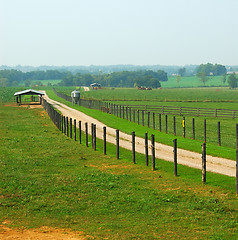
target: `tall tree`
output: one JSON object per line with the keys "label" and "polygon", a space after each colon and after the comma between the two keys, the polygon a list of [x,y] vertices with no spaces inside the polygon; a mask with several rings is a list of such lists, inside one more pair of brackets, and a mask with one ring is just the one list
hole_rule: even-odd
{"label": "tall tree", "polygon": [[185,76],[186,72],[186,68],[180,68],[178,71],[178,75],[183,76],[181,77]]}
{"label": "tall tree", "polygon": [[177,75],[176,77],[177,87],[179,87],[179,84],[181,79],[181,75]]}
{"label": "tall tree", "polygon": [[206,74],[205,72],[199,72],[198,74],[197,72],[197,77],[199,77],[201,82],[202,82],[205,87],[206,82],[209,80],[209,79]]}
{"label": "tall tree", "polygon": [[233,89],[237,88],[237,78],[235,73],[234,73],[230,75],[228,79],[228,83],[230,88]]}

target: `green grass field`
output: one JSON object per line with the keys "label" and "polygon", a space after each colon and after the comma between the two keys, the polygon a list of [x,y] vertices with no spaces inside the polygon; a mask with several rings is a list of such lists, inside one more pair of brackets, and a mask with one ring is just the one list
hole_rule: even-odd
{"label": "green grass field", "polygon": [[179,165],[179,177],[173,177],[173,164],[157,159],[157,170],[153,172],[149,168],[144,166],[144,156],[136,154],[137,165],[131,164],[131,152],[121,149],[120,161],[115,159],[115,146],[108,144],[108,156],[102,155],[102,141],[97,141],[97,151],[85,147],[84,134],[82,145],[68,138],[55,128],[43,109],[35,109],[0,104],[0,125],[1,139],[0,150],[1,154],[0,169],[0,221],[10,220],[12,227],[34,228],[46,225],[61,228],[69,228],[74,230],[81,231],[90,236],[86,239],[220,239],[237,239],[238,233],[238,204],[237,197],[234,192],[234,178],[208,173],[207,177],[208,181],[206,185],[201,184],[201,171]]}
{"label": "green grass field", "polygon": [[[161,82],[162,89],[163,88],[178,88],[176,87],[185,88],[204,87],[221,87],[228,86],[227,81],[224,84],[223,81],[223,76],[212,76],[208,77],[208,81],[205,84],[205,85],[201,82],[199,78],[195,76],[185,77],[181,77],[181,79],[178,84],[176,80],[176,75],[175,77],[168,77],[168,81],[166,82]],[[228,77],[227,78],[228,80]]]}
{"label": "green grass field", "polygon": [[[147,104],[151,104],[155,105],[159,102],[188,102],[192,104],[196,104],[198,102],[202,102],[206,103],[215,102],[219,103],[219,104],[223,102],[229,104],[238,102],[238,90],[231,90],[227,88],[192,88],[170,89],[153,89],[152,91],[144,90],[140,90],[128,88],[105,88],[105,89],[89,91],[87,92],[81,91],[82,98],[89,99],[96,99],[105,101],[109,101],[134,102],[138,102],[147,102]],[[63,87],[61,88],[57,88],[57,90],[69,95],[74,88],[67,88]]]}

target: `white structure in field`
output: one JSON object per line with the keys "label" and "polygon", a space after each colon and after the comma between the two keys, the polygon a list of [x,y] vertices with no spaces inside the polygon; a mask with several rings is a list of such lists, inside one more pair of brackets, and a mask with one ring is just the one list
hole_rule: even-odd
{"label": "white structure in field", "polygon": [[72,101],[72,105],[75,104],[79,104],[80,98],[80,92],[76,90],[75,90],[71,92]]}

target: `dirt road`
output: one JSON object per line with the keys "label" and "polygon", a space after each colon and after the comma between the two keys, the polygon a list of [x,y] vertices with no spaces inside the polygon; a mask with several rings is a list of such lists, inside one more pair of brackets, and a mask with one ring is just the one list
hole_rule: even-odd
{"label": "dirt road", "polygon": [[[96,124],[97,132],[97,137],[103,140],[103,127],[106,126],[107,128],[107,141],[111,143],[116,144],[116,130],[107,126],[101,122],[77,110],[71,108],[59,102],[49,99],[47,95],[43,97],[51,104],[60,111],[65,116],[71,117],[72,119],[81,120],[82,124],[82,129],[84,132],[85,121],[90,125],[92,123]],[[210,156],[207,155],[207,171],[213,172],[234,177],[236,173],[236,162],[232,160]],[[180,164],[199,169],[201,169],[202,162],[201,159],[201,154],[181,149],[178,149],[178,164]],[[173,161],[174,158],[173,153],[173,148],[169,146],[158,143],[156,143],[155,148],[156,158],[162,159],[168,161]],[[132,136],[125,133],[120,132],[120,147],[131,150],[132,148],[131,140]],[[143,153],[144,155],[144,139],[136,136],[136,152]],[[89,132],[91,128],[89,126]],[[150,147],[150,140],[149,145]]]}

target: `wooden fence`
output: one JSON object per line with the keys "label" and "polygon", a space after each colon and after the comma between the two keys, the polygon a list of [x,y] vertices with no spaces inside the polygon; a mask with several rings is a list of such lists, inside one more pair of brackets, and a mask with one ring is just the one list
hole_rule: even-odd
{"label": "wooden fence", "polygon": [[141,105],[118,105],[110,103],[107,104],[109,113],[113,113],[115,108],[117,109],[117,105],[118,106],[125,109],[138,110],[146,112],[153,112],[158,114],[167,115],[190,116],[195,116],[200,117],[198,116],[208,117],[229,118],[238,118],[238,110],[225,109],[205,108],[200,108],[184,107],[164,106]]}
{"label": "wooden fence", "polygon": [[[81,121],[76,122],[76,120],[62,115],[55,110],[44,98],[42,104],[45,109],[55,125],[61,132],[69,137],[75,141],[79,141],[79,144],[82,144],[82,134]],[[207,179],[206,174],[206,143],[202,143],[201,167],[202,171],[201,172],[202,179],[202,183],[205,184]],[[155,137],[152,133],[151,138],[151,166],[153,171],[157,170],[156,169],[155,146]],[[95,152],[97,149],[97,135],[97,131],[96,124],[91,123],[91,139],[90,141],[92,146]],[[177,150],[177,139],[173,140],[174,145],[173,150],[174,176],[178,175]],[[120,136],[119,138],[120,133],[117,128],[115,137],[116,149],[115,154],[117,159],[120,159]],[[149,167],[149,156],[148,137],[148,133],[145,133],[145,146],[144,144],[145,152],[145,165]],[[238,195],[238,123],[236,126],[236,130],[237,146],[236,151],[237,155],[236,164],[236,192]],[[135,132],[132,132],[131,136],[132,136],[131,144],[132,160],[134,164],[136,163],[135,146],[136,145],[135,140]],[[105,156],[107,153],[106,127],[103,127],[103,152]],[[85,146],[89,148],[89,140],[88,123],[85,123]]]}
{"label": "wooden fence", "polygon": [[[205,108],[180,107],[168,106],[163,106],[141,105],[120,105],[114,104],[110,102],[106,102],[98,100],[87,100],[81,99],[78,104],[85,107],[100,110],[116,115],[119,110],[121,115],[125,115],[128,111],[138,110],[145,113],[152,112],[158,114],[167,115],[190,116],[194,116],[225,118],[238,118],[238,110],[227,109]],[[68,101],[72,102],[72,98],[69,96],[56,91],[57,90],[53,89],[56,95]]]}

